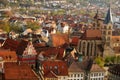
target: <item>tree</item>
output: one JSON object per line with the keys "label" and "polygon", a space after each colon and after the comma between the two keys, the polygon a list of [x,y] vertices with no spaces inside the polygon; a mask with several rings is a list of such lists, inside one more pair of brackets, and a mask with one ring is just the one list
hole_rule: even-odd
{"label": "tree", "polygon": [[10,26],[9,22],[5,21],[1,21],[0,24],[0,29],[2,29],[2,30],[7,32],[8,34],[10,31]]}
{"label": "tree", "polygon": [[104,59],[101,57],[97,57],[95,60],[95,61],[99,66],[103,67],[104,65]]}
{"label": "tree", "polygon": [[0,4],[5,6],[5,8],[8,4],[8,0],[0,0]]}
{"label": "tree", "polygon": [[28,29],[29,28],[33,30],[34,31],[40,28],[40,27],[39,23],[35,22],[27,22],[27,24],[26,28]]}

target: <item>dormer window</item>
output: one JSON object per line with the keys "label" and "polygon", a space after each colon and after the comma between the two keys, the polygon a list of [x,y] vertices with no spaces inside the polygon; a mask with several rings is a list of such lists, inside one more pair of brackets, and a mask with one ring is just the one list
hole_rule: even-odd
{"label": "dormer window", "polygon": [[58,69],[58,66],[54,66],[55,69]]}

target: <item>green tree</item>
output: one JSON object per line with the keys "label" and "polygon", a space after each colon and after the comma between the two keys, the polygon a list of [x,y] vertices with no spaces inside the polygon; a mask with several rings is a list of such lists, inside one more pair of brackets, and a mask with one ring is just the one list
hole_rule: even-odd
{"label": "green tree", "polygon": [[34,31],[40,28],[40,27],[39,23],[35,22],[27,22],[27,24],[26,28],[28,29],[29,28],[33,30]]}
{"label": "green tree", "polygon": [[97,57],[95,60],[95,61],[99,66],[103,67],[104,65],[104,59],[101,57]]}
{"label": "green tree", "polygon": [[1,21],[0,24],[0,29],[2,29],[2,30],[7,32],[8,34],[10,31],[10,26],[9,22],[5,21]]}

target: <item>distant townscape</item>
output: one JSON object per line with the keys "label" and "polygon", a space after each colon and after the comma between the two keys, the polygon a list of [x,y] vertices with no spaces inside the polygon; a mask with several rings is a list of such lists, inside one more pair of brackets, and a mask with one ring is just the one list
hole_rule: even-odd
{"label": "distant townscape", "polygon": [[120,0],[0,0],[0,80],[120,80]]}

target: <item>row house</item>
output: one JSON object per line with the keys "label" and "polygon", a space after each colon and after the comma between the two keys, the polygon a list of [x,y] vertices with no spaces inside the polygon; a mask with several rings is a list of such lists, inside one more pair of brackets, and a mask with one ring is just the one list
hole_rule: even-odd
{"label": "row house", "polygon": [[84,78],[84,70],[81,69],[80,66],[79,62],[73,62],[68,69],[68,75],[69,73],[68,80],[75,80],[73,79],[79,80],[83,80]]}
{"label": "row house", "polygon": [[73,79],[80,80],[87,80],[85,79],[90,80],[104,80],[104,76],[105,70],[96,64],[94,63],[92,63],[88,60],[87,60],[80,62],[76,61],[72,63],[68,69],[68,75],[69,73],[68,80],[75,80]]}

